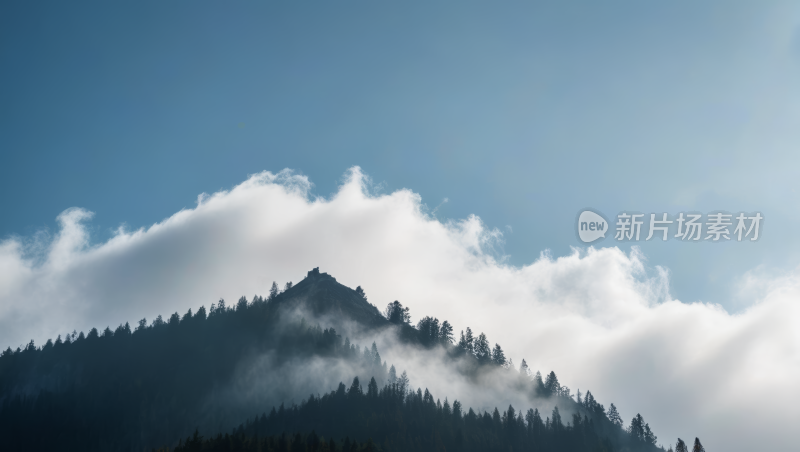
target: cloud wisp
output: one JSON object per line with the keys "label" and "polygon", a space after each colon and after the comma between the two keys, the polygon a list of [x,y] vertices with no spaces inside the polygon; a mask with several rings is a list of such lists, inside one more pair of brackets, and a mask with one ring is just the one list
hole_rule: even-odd
{"label": "cloud wisp", "polygon": [[[514,362],[525,358],[533,370],[554,370],[571,389],[591,390],[605,406],[614,401],[627,421],[639,411],[656,431],[662,444],[673,443],[677,437],[699,436],[710,450],[789,450],[796,446],[790,432],[800,417],[800,391],[794,383],[800,379],[800,277],[797,273],[767,281],[747,281],[764,289],[764,295],[743,312],[733,315],[718,306],[700,303],[686,304],[670,297],[668,270],[657,267],[649,270],[638,251],[627,254],[615,248],[575,250],[572,254],[555,258],[546,253],[527,266],[508,266],[493,250],[503,236],[476,217],[444,222],[426,214],[420,196],[407,189],[383,195],[369,194],[367,177],[356,167],[351,169],[337,193],[329,199],[311,197],[311,181],[290,171],[258,173],[230,190],[199,197],[196,208],[184,210],[153,226],[132,232],[121,230],[107,242],[92,245],[86,225],[92,214],[76,207],[59,215],[60,231],[48,242],[11,238],[0,243],[0,343],[15,347],[33,338],[39,343],[57,334],[134,321],[210,304],[221,298],[231,301],[242,295],[266,294],[272,282],[296,281],[317,265],[347,286],[363,286],[371,302],[381,307],[395,298],[410,307],[415,321],[425,314],[452,322],[458,332],[468,326],[502,345]],[[415,386],[425,386],[429,375],[411,376]],[[383,358],[402,366],[403,356]]]}

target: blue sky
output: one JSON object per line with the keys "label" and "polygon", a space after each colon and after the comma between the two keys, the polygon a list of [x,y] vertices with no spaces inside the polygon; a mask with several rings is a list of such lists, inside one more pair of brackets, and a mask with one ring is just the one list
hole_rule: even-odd
{"label": "blue sky", "polygon": [[356,164],[388,193],[404,187],[417,192],[431,209],[448,199],[435,213],[439,219],[462,219],[473,213],[505,235],[504,251],[513,265],[530,264],[546,248],[559,257],[577,245],[573,220],[582,207],[592,207],[612,217],[621,210],[677,213],[683,211],[760,211],[765,217],[761,240],[755,243],[639,243],[649,265],[669,268],[672,294],[683,301],[707,300],[736,311],[753,301],[742,296],[738,282],[748,270],[780,275],[800,265],[796,179],[800,139],[800,10],[796,3],[760,2],[450,2],[397,4],[368,2],[97,2],[37,4],[13,1],[0,4],[0,158],[0,237],[30,237],[45,228],[54,233],[58,213],[76,205],[96,213],[91,225],[94,241],[105,241],[121,223],[134,229],[160,221],[181,209],[193,207],[199,193],[231,188],[254,173],[291,168],[309,177],[318,196],[334,194],[346,170]]}
{"label": "blue sky", "polygon": [[[795,450],[800,366],[800,247],[797,179],[800,155],[800,3],[767,1],[399,2],[25,2],[13,0],[0,5],[0,347],[43,342],[67,331],[106,327],[268,291],[273,279],[281,285],[318,266],[349,286],[361,285],[378,306],[399,298],[415,317],[430,315],[485,333],[512,357],[544,372],[554,369],[570,388],[591,389],[605,405],[614,401],[626,419],[641,411],[665,443],[698,435],[710,450]],[[638,242],[641,253],[608,237],[589,252],[576,236],[575,217],[588,206],[613,222],[617,213],[760,212],[764,217],[758,242]],[[501,265],[490,250],[495,230],[502,233]],[[451,388],[421,371],[411,380]]]}

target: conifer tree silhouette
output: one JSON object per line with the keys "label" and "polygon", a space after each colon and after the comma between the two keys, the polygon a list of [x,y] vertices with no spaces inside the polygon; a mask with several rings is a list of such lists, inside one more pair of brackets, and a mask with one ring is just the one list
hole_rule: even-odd
{"label": "conifer tree silhouette", "polygon": [[699,438],[696,438],[694,444],[692,451],[693,452],[705,452],[705,450],[701,443],[700,442]]}

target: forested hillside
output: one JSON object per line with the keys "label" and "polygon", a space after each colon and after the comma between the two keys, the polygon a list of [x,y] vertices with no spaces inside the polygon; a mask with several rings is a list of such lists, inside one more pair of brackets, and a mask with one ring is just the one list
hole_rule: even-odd
{"label": "forested hillside", "polygon": [[[469,327],[455,341],[451,324],[425,316],[412,328],[408,309],[398,302],[390,303],[382,313],[369,302],[360,287],[353,291],[315,269],[297,285],[288,284],[281,293],[275,284],[268,297],[241,298],[233,307],[223,301],[179,315],[110,328],[65,335],[38,348],[32,341],[23,349],[6,349],[0,356],[0,451],[60,450],[101,451],[154,450],[346,450],[424,450],[641,451],[656,450],[656,437],[640,415],[625,430],[613,403],[608,410],[589,393],[572,395],[551,371],[545,379],[527,369],[524,360],[518,370],[509,365],[499,344],[491,348],[484,333],[474,337]],[[497,384],[524,393],[529,400],[551,407],[546,413],[527,406],[474,410],[447,394],[432,395],[421,381],[413,388],[407,376],[382,358],[375,342],[364,348],[352,343],[345,331],[356,332],[361,338],[391,332],[403,345],[421,350],[441,349],[452,366],[467,377],[495,372]],[[294,369],[321,364],[322,372],[308,381],[298,383]],[[253,362],[264,362],[253,380],[241,380],[242,368]]]}
{"label": "forested hillside", "polygon": [[[334,391],[319,397],[312,395],[298,406],[273,408],[270,412],[250,420],[232,432],[203,441],[196,437],[189,438],[175,451],[206,450],[294,450],[287,442],[302,442],[310,450],[353,450],[343,443],[325,441],[325,438],[341,438],[343,432],[355,438],[367,439],[367,444],[355,446],[360,450],[409,451],[506,451],[510,450],[561,451],[651,450],[646,441],[629,435],[604,417],[599,404],[588,402],[578,406],[571,416],[563,418],[557,406],[545,416],[536,409],[518,411],[512,406],[501,412],[496,408],[491,412],[476,413],[472,408],[464,408],[459,401],[442,401],[426,390],[408,391],[404,378],[391,376],[387,385],[380,389],[373,377],[364,387],[356,377],[348,389],[342,384]],[[297,435],[279,444],[281,434],[288,432],[312,432],[309,436]]]}

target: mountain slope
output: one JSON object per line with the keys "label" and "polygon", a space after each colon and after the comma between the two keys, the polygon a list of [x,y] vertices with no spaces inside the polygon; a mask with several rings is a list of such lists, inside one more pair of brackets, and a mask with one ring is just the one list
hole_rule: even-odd
{"label": "mountain slope", "polygon": [[[154,320],[149,326],[144,319],[132,330],[128,324],[49,342],[40,348],[31,344],[23,350],[7,350],[0,355],[0,450],[61,450],[100,451],[145,450],[162,445],[174,445],[197,429],[204,434],[214,434],[231,429],[254,412],[267,412],[269,408],[305,398],[305,403],[262,417],[252,433],[278,435],[286,429],[307,433],[314,429],[342,438],[349,435],[362,441],[379,433],[392,435],[394,419],[403,423],[402,436],[386,444],[419,445],[418,450],[438,450],[437,441],[414,439],[421,435],[439,435],[453,446],[459,437],[456,432],[473,424],[472,430],[481,432],[480,444],[500,447],[505,442],[497,437],[497,425],[504,425],[499,413],[468,413],[465,406],[463,419],[434,426],[446,410],[425,390],[412,391],[403,376],[388,368],[375,347],[361,349],[348,340],[346,331],[356,331],[362,337],[394,335],[410,353],[432,353],[443,358],[426,363],[430,372],[447,370],[452,375],[467,371],[474,380],[527,393],[531,399],[540,398],[586,419],[598,441],[573,441],[576,450],[589,450],[603,441],[637,450],[652,450],[651,445],[638,439],[633,442],[605,416],[603,406],[593,402],[580,405],[561,392],[554,377],[545,384],[497,365],[490,359],[469,353],[437,335],[436,321],[417,331],[400,318],[392,324],[360,292],[341,285],[333,277],[314,268],[299,284],[265,299],[257,295],[249,303],[244,297],[230,308],[221,300],[210,308]],[[360,375],[366,391],[355,381],[347,392],[338,382],[351,380]],[[558,424],[543,421],[541,426],[561,436]],[[336,417],[345,407],[352,418],[345,423]]]}

